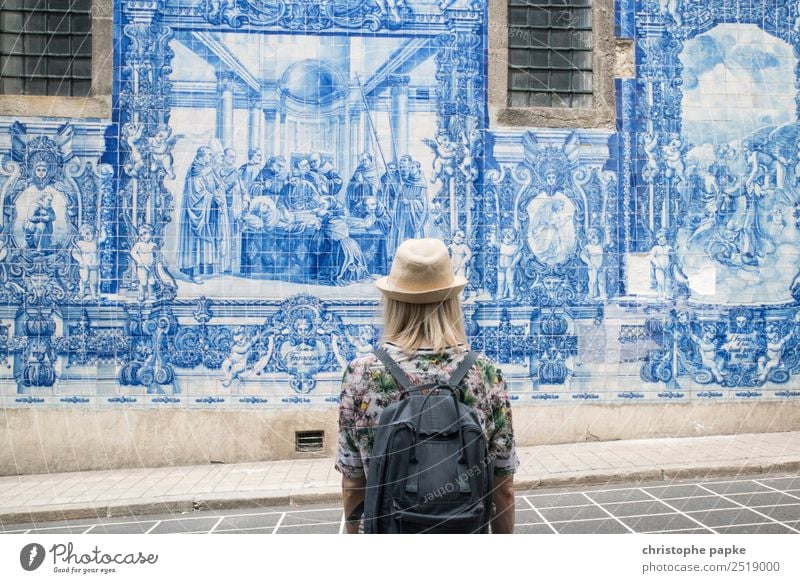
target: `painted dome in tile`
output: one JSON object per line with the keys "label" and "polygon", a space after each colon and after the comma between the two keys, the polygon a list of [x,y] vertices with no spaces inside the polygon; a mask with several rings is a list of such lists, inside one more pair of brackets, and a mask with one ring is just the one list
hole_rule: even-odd
{"label": "painted dome in tile", "polygon": [[284,94],[298,101],[305,103],[329,103],[344,93],[345,84],[339,72],[329,64],[323,61],[310,59],[295,63],[286,70],[280,81],[280,86]]}

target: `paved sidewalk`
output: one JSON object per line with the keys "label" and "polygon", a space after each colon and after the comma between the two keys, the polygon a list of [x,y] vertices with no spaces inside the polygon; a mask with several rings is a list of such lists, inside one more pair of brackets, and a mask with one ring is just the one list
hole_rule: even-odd
{"label": "paved sidewalk", "polygon": [[[255,507],[266,507],[340,500],[340,475],[334,470],[332,458],[178,467],[132,469],[0,477],[0,524],[10,524],[37,521]],[[600,442],[525,447],[518,450],[521,464],[515,479],[519,490],[632,481],[651,481],[800,471],[800,432]]]}

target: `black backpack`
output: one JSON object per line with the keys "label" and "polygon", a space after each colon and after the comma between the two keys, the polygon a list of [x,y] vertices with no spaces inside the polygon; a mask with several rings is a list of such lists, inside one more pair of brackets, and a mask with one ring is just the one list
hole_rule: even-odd
{"label": "black backpack", "polygon": [[488,444],[474,409],[461,401],[459,386],[477,359],[478,352],[469,352],[449,380],[414,386],[400,368],[383,349],[376,349],[374,353],[402,388],[401,399],[385,408],[376,429],[367,482],[364,515],[365,533],[488,533],[492,507],[493,462],[488,453]]}

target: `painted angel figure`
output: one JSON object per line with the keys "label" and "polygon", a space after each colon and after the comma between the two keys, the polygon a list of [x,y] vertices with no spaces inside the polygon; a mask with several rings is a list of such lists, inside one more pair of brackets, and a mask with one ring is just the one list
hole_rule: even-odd
{"label": "painted angel figure", "polygon": [[158,127],[154,136],[147,138],[152,159],[151,166],[151,172],[155,172],[160,169],[164,170],[173,181],[176,177],[173,166],[173,158],[171,151],[177,140],[177,137],[172,137],[172,130],[167,124],[161,124]]}
{"label": "painted angel figure", "polygon": [[99,253],[99,246],[103,244],[107,238],[106,230],[102,226],[98,237],[94,229],[89,224],[82,224],[79,230],[79,237],[74,241],[71,255],[78,265],[80,282],[78,293],[78,297],[82,298],[88,295],[93,299],[99,297],[99,270],[100,266]]}
{"label": "painted angel figure", "polygon": [[656,234],[656,243],[651,249],[649,254],[651,270],[651,286],[657,290],[659,296],[665,299],[671,297],[676,290],[688,284],[688,278],[683,271],[679,263],[674,248],[668,243],[666,230],[661,229]]}
{"label": "painted angel figure", "polygon": [[129,176],[136,177],[144,166],[144,160],[139,146],[142,136],[144,128],[143,124],[130,122],[123,125],[121,130],[122,138],[129,149],[128,158],[124,165],[124,170]]}
{"label": "painted angel figure", "polygon": [[724,358],[719,352],[716,333],[713,328],[708,328],[703,331],[702,338],[697,336],[690,328],[689,334],[690,338],[695,342],[702,362],[702,366],[710,371],[715,381],[721,384],[724,380],[726,375]]}
{"label": "painted angel figure", "polygon": [[440,180],[444,185],[455,175],[458,165],[457,160],[460,146],[452,142],[449,135],[444,131],[438,131],[435,141],[427,138],[423,138],[423,142],[434,152],[435,156],[433,163],[433,175],[430,181],[432,184]]}
{"label": "painted angel figure", "polygon": [[671,178],[676,177],[681,180],[684,176],[685,170],[685,165],[682,159],[684,144],[683,138],[678,134],[673,134],[669,142],[662,147],[665,163],[667,168],[666,173],[667,178]]}
{"label": "painted angel figure", "polygon": [[780,365],[783,356],[786,343],[794,336],[794,327],[784,336],[781,338],[779,328],[773,324],[767,327],[766,334],[767,343],[766,350],[766,354],[759,357],[757,370],[759,377],[759,382],[763,384],[767,381],[769,375],[774,369]]}
{"label": "painted angel figure", "polygon": [[642,145],[646,158],[646,162],[643,171],[643,177],[645,181],[649,182],[653,181],[658,170],[658,164],[656,154],[658,146],[658,137],[653,131],[649,131],[642,135]]}
{"label": "painted angel figure", "polygon": [[222,384],[224,387],[228,387],[232,384],[233,380],[239,380],[241,374],[247,370],[247,361],[253,346],[253,341],[244,326],[237,326],[232,333],[232,342],[229,356],[223,360],[221,367],[223,373]]}

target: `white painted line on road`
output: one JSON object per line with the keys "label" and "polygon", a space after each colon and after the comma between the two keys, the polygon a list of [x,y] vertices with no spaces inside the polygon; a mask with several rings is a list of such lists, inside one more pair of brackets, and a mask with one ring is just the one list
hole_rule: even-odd
{"label": "white painted line on road", "polygon": [[643,492],[655,500],[663,504],[675,512],[681,515],[702,527],[702,528],[706,529],[715,534],[720,534],[712,528],[693,518],[682,511],[667,503],[665,500],[657,498],[657,497],[642,488],[638,488]]}
{"label": "white painted line on road", "polygon": [[220,523],[224,520],[225,516],[220,516],[219,520],[218,520],[206,534],[212,534]]}
{"label": "white painted line on road", "polygon": [[346,519],[344,511],[342,513],[339,530],[338,534],[344,534],[345,532],[345,527]]}
{"label": "white painted line on road", "polygon": [[[773,522],[778,524],[796,533],[800,533],[800,530],[796,529],[754,509],[729,498],[723,495],[719,494],[720,497],[739,506],[742,509],[746,509],[751,511],[759,515],[768,519]],[[698,486],[710,492],[713,492],[702,486]],[[730,526],[736,526],[735,524]]]}
{"label": "white painted line on road", "polygon": [[635,531],[617,517],[604,508],[599,504],[592,499],[585,491],[580,493],[589,500],[595,507],[599,508],[610,517],[620,524],[631,533],[635,533]]}
{"label": "white painted line on road", "polygon": [[286,516],[287,512],[284,512],[279,519],[274,528],[272,532],[272,534],[276,534],[278,529]]}
{"label": "white painted line on road", "polygon": [[787,492],[770,486],[766,484],[763,484],[757,480],[753,480],[754,482],[763,486],[770,489],[771,490],[785,495],[795,499],[800,500],[800,496],[796,496]]}
{"label": "white painted line on road", "polygon": [[144,533],[145,534],[151,534],[152,531],[161,524],[162,521],[159,520]]}
{"label": "white painted line on road", "polygon": [[527,496],[522,497],[528,505],[535,511],[548,527],[552,530],[554,534],[559,534],[559,533],[548,520],[544,517],[536,506],[529,500]]}
{"label": "white painted line on road", "polygon": [[98,524],[94,524],[90,526],[81,534],[88,534],[91,530],[97,526],[98,526]]}

